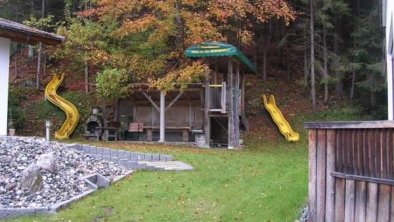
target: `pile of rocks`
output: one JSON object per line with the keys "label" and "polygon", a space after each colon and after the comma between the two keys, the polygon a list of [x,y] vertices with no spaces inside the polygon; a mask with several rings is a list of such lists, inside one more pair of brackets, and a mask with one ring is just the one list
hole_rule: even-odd
{"label": "pile of rocks", "polygon": [[38,138],[20,137],[0,137],[0,207],[10,208],[25,208],[44,207],[67,200],[88,190],[91,189],[82,178],[90,174],[98,173],[111,180],[115,177],[125,175],[128,170],[125,168],[112,162],[98,159],[81,151],[68,148],[66,145],[55,142],[47,142],[43,139]]}

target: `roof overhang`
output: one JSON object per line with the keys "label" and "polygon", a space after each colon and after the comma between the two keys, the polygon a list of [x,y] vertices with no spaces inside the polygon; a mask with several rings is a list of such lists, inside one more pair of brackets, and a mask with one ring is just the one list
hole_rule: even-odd
{"label": "roof overhang", "polygon": [[194,45],[186,49],[186,57],[190,58],[194,58],[217,57],[232,57],[236,59],[246,65],[252,72],[257,73],[257,69],[255,64],[250,61],[239,49],[234,46],[230,44],[219,42],[203,42],[203,43],[196,45]]}
{"label": "roof overhang", "polygon": [[59,44],[63,42],[65,38],[63,36],[57,35],[43,31],[15,22],[0,18],[0,37],[7,38],[14,42],[18,42],[33,45],[41,42],[48,45],[55,45]]}

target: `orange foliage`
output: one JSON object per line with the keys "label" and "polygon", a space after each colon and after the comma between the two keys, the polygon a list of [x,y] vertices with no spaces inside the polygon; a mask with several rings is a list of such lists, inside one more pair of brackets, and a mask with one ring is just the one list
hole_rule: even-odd
{"label": "orange foliage", "polygon": [[[200,62],[192,62],[184,58],[184,49],[190,45],[206,41],[226,41],[232,37],[237,36],[237,44],[250,45],[254,44],[253,26],[266,22],[273,17],[282,18],[286,24],[295,19],[295,11],[283,0],[217,0],[213,1],[197,0],[97,0],[97,6],[93,9],[81,12],[78,16],[93,18],[98,22],[104,22],[109,19],[117,22],[115,30],[111,31],[111,37],[118,41],[125,40],[129,38],[139,42],[133,52],[119,50],[111,55],[103,53],[96,56],[99,61],[107,62],[111,56],[111,66],[120,66],[127,70],[135,76],[134,80],[148,81],[155,87],[168,89],[175,84],[183,84],[194,81],[209,69]],[[139,36],[140,39],[133,39],[133,36]]]}

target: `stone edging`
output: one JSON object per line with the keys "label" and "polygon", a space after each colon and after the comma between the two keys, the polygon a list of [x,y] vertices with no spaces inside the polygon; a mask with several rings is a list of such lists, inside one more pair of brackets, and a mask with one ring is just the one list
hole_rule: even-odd
{"label": "stone edging", "polygon": [[[83,198],[101,188],[105,188],[129,175],[136,170],[142,169],[147,170],[162,171],[167,169],[161,166],[163,162],[176,162],[172,155],[154,154],[134,152],[87,145],[73,144],[64,144],[66,147],[80,151],[94,156],[100,159],[114,162],[127,168],[128,170],[124,175],[118,176],[111,181],[105,177],[97,173],[85,176],[84,178],[80,178],[92,189],[88,190],[67,200],[46,207],[28,208],[0,208],[0,219],[4,219],[21,216],[41,214],[48,214],[55,213],[59,210],[68,206],[72,203]],[[191,170],[194,168],[190,166],[186,170]],[[157,164],[149,164],[151,163],[159,163]]]}

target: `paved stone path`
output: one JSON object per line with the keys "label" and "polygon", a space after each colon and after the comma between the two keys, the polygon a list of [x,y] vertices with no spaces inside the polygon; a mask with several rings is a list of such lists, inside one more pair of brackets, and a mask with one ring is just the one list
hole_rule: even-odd
{"label": "paved stone path", "polygon": [[180,161],[158,161],[154,162],[144,161],[139,161],[139,163],[147,165],[149,167],[153,167],[157,170],[172,171],[178,171],[193,170],[193,167],[187,164]]}
{"label": "paved stone path", "polygon": [[86,153],[94,156],[97,158],[117,163],[131,170],[138,170],[140,169],[156,171],[174,171],[193,170],[193,167],[187,164],[180,161],[174,161],[173,155],[155,154],[134,152],[114,149],[103,147],[98,147],[89,145],[71,144],[70,143],[69,147]]}

